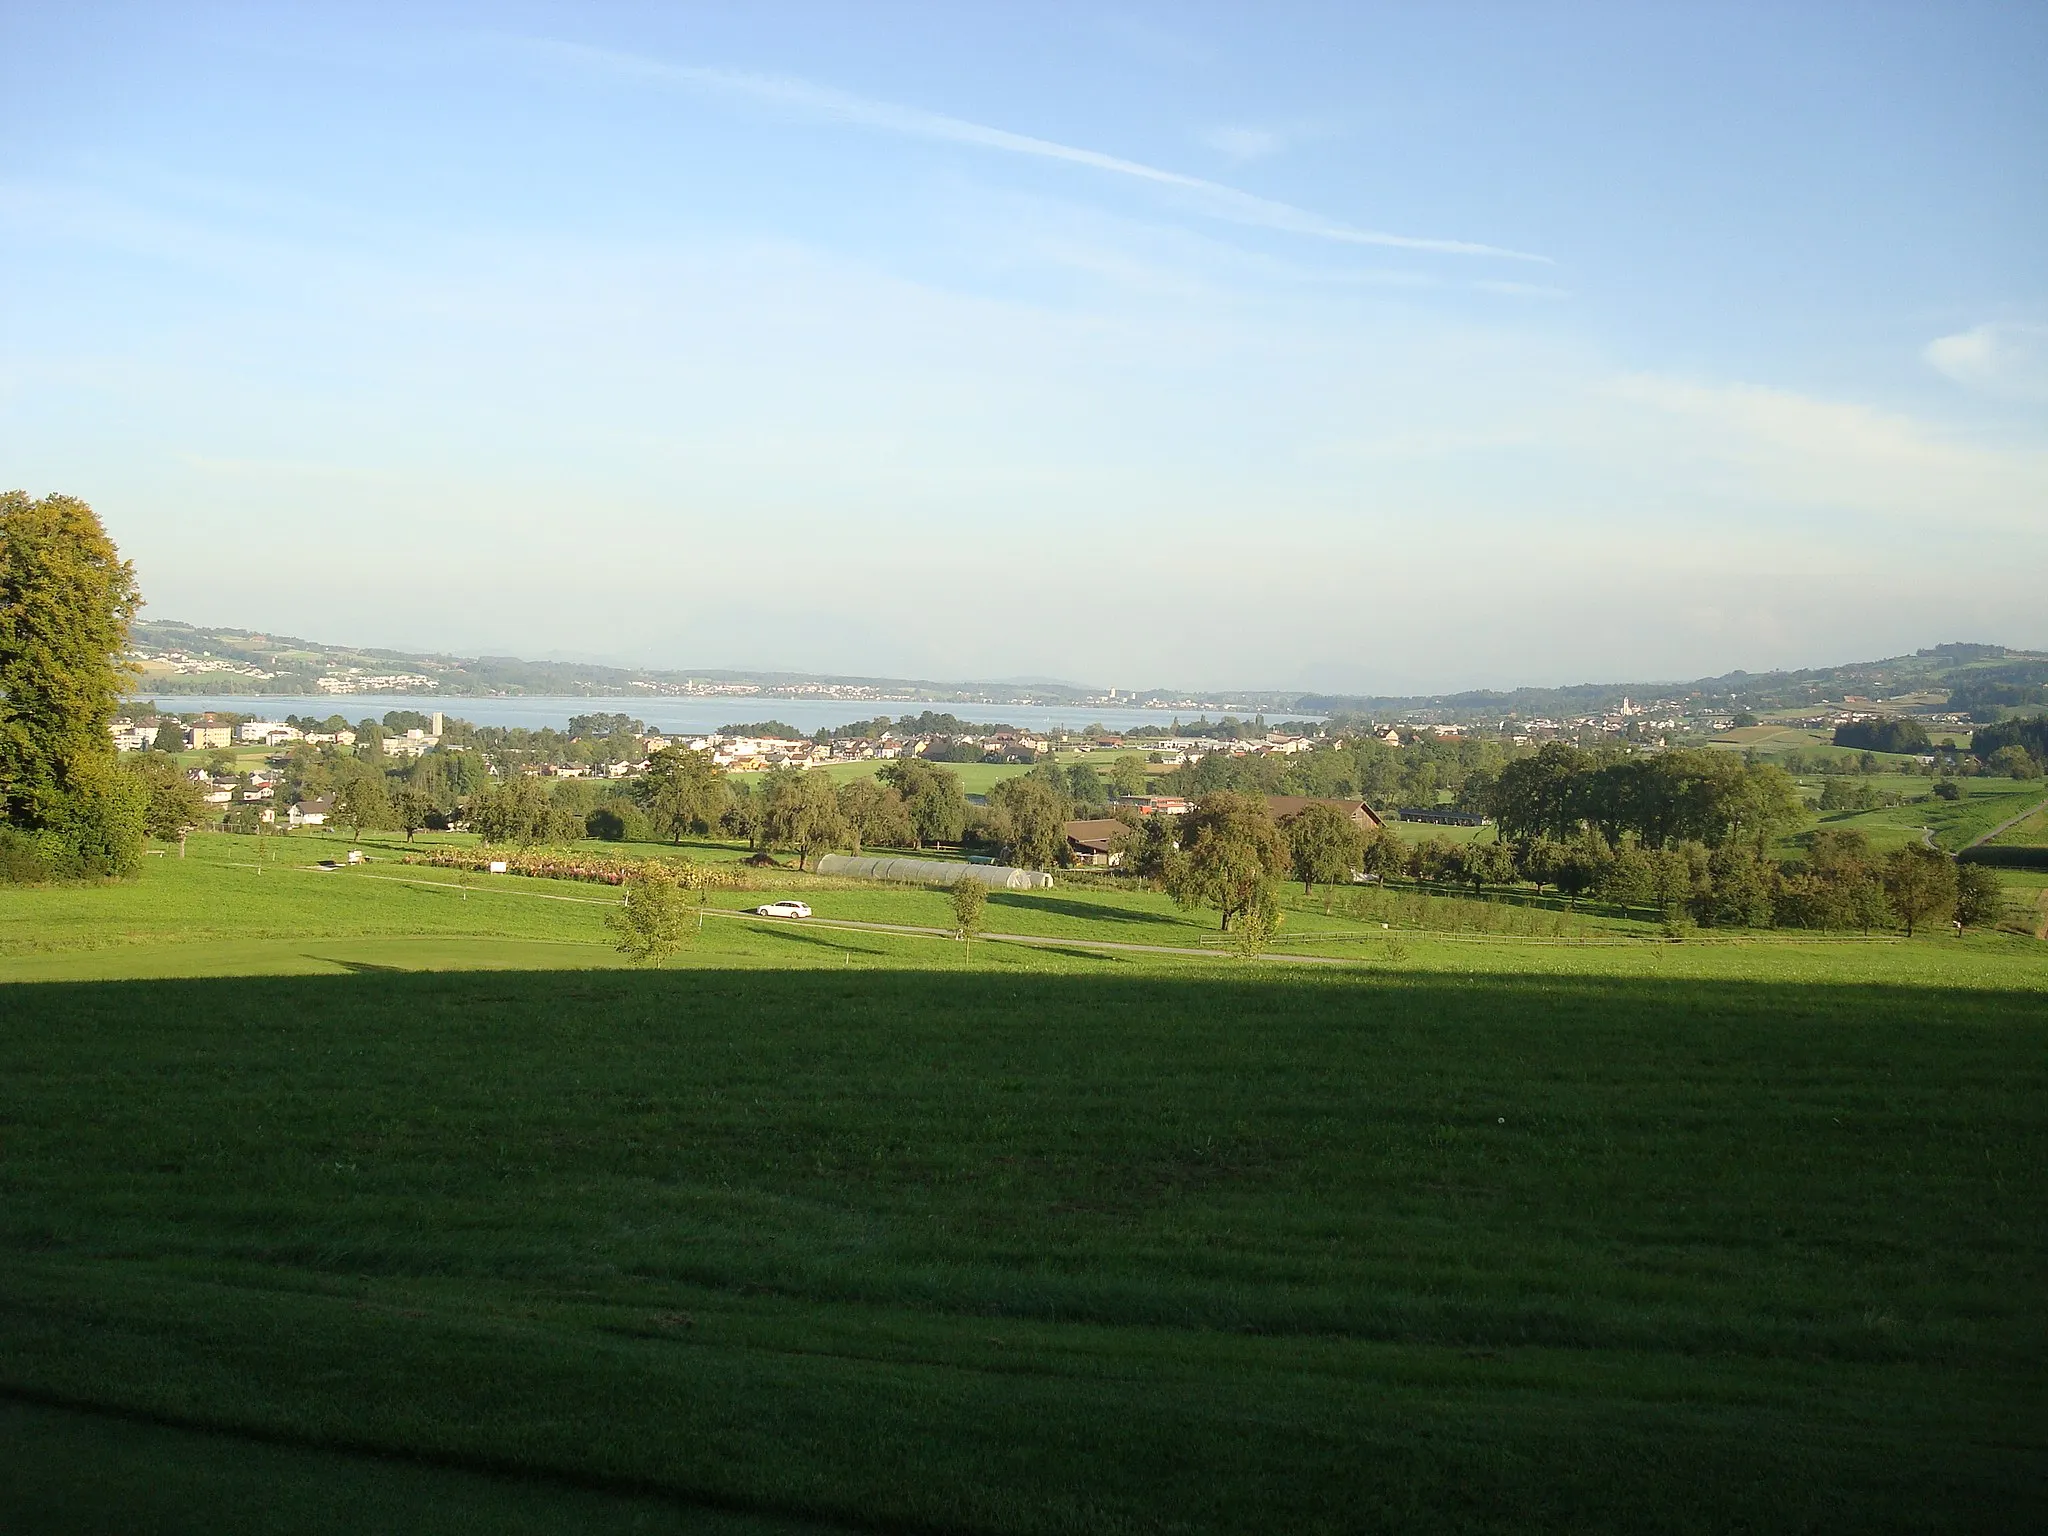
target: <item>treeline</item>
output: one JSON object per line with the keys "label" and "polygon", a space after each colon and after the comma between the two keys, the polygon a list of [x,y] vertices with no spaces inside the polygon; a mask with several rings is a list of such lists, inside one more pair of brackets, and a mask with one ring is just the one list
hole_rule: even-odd
{"label": "treeline", "polygon": [[1157,776],[1160,791],[1192,799],[1221,790],[1247,794],[1366,800],[1374,805],[1436,805],[1446,798],[1459,809],[1482,810],[1492,785],[1512,757],[1513,748],[1494,737],[1440,737],[1423,732],[1400,749],[1374,738],[1324,743],[1305,753],[1233,756],[1216,752],[1174,767]]}
{"label": "treeline", "polygon": [[1483,800],[1505,838],[1570,841],[1590,832],[1612,848],[1626,837],[1655,850],[1675,842],[1696,841],[1711,849],[1736,838],[1748,838],[1760,848],[1767,839],[1801,819],[1803,812],[1793,781],[1780,768],[1702,749],[1678,749],[1654,755],[1607,757],[1554,741],[1504,767]]}
{"label": "treeline", "polygon": [[1425,841],[1406,851],[1392,871],[1425,884],[1483,890],[1520,884],[1559,891],[1575,909],[1581,900],[1604,902],[1618,913],[1675,926],[1857,930],[1898,927],[1908,932],[1956,919],[1968,926],[1990,925],[2004,916],[2001,889],[1990,871],[1917,844],[1878,857],[1858,829],[1823,829],[1812,834],[1801,856],[1775,860],[1744,840],[1714,848],[1690,838],[1652,848],[1627,838],[1617,848],[1589,831],[1567,842],[1535,837],[1515,844]]}
{"label": "treeline", "polygon": [[1933,744],[1924,724],[1917,719],[1905,716],[1887,716],[1841,723],[1833,732],[1833,744],[1838,747],[1897,754],[1918,754],[1930,752]]}
{"label": "treeline", "polygon": [[1018,728],[1008,724],[965,721],[948,712],[925,709],[916,715],[906,714],[893,718],[885,714],[831,728],[820,728],[813,737],[821,741],[878,738],[887,733],[906,738],[925,736],[945,737],[982,736],[999,732],[1013,732]]}
{"label": "treeline", "polygon": [[2012,748],[2023,752],[2035,763],[2048,763],[2048,713],[1979,726],[1972,735],[1971,753],[1989,764],[2002,752]]}

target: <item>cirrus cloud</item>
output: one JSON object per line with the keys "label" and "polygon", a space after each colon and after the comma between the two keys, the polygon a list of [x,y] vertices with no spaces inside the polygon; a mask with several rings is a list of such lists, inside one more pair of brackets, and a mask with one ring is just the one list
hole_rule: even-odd
{"label": "cirrus cloud", "polygon": [[1993,322],[1935,339],[1923,349],[1923,360],[1955,382],[1993,394],[2032,400],[2048,400],[2048,326]]}

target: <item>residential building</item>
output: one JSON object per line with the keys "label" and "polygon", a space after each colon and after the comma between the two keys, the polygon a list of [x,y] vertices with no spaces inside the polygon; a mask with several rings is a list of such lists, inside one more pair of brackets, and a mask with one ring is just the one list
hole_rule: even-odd
{"label": "residential building", "polygon": [[1121,795],[1112,797],[1111,804],[1132,808],[1140,815],[1183,815],[1192,809],[1192,802],[1182,797],[1159,795]]}

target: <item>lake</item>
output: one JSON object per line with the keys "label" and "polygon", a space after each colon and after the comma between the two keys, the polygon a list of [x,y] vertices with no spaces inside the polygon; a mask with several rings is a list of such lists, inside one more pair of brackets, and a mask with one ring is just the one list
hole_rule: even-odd
{"label": "lake", "polygon": [[[382,717],[388,710],[439,711],[480,725],[564,729],[573,715],[622,712],[669,734],[703,734],[727,724],[777,719],[808,733],[886,714],[893,718],[924,711],[947,712],[964,721],[1048,730],[1100,724],[1113,731],[1172,724],[1176,711],[1069,706],[950,704],[865,700],[800,700],[754,697],[542,696],[476,697],[372,694],[292,696],[164,694],[155,700],[161,708],[178,713],[215,710],[278,720],[293,714],[323,719],[337,713],[352,721]],[[1201,717],[1199,710],[1179,713],[1183,722]],[[1292,718],[1316,719],[1320,716],[1288,715]]]}

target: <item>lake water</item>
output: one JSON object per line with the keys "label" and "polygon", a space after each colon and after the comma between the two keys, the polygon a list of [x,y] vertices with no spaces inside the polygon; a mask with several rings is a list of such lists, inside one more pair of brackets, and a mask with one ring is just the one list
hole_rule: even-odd
{"label": "lake water", "polygon": [[[886,714],[893,718],[930,709],[968,721],[1047,730],[1100,724],[1113,731],[1172,724],[1176,711],[1062,706],[950,704],[864,700],[799,700],[753,697],[619,697],[551,696],[472,697],[412,695],[208,696],[166,694],[157,697],[158,706],[177,713],[216,710],[279,720],[293,714],[323,719],[338,713],[352,722],[381,717],[389,710],[440,711],[479,725],[563,729],[575,714],[624,713],[663,731],[678,734],[706,734],[726,724],[777,719],[808,733]],[[1200,711],[1182,711],[1178,717],[1186,722],[1200,717]]]}

